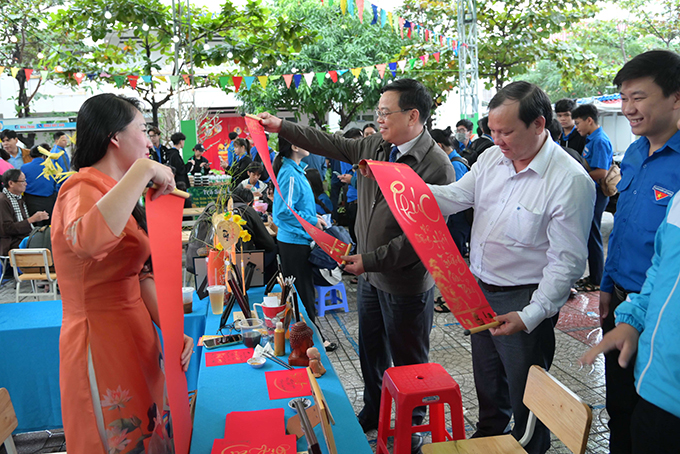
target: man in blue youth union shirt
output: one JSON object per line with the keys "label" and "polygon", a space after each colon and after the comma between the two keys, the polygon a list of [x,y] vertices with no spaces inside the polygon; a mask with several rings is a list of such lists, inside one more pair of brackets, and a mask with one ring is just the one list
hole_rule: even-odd
{"label": "man in blue youth union shirt", "polygon": [[[620,89],[623,114],[628,118],[633,133],[641,137],[628,147],[621,166],[622,178],[617,187],[620,192],[600,291],[600,316],[604,334],[615,327],[614,310],[626,298],[628,293],[640,293],[653,253],[655,234],[666,213],[670,199],[680,188],[680,133],[677,125],[680,120],[680,56],[670,51],[651,51],[637,56],[624,65],[613,81]],[[606,406],[610,419],[610,451],[614,454],[631,452],[631,415],[639,399],[634,386],[633,367],[621,368],[618,362],[618,350],[605,354],[606,388]]]}

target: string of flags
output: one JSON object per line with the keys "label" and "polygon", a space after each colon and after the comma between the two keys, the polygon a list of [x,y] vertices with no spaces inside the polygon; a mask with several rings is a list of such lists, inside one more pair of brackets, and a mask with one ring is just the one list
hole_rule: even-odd
{"label": "string of flags", "polygon": [[[333,83],[343,82],[342,75],[349,71],[357,80],[363,70],[369,78],[376,69],[381,80],[388,68],[395,78],[397,67],[404,73],[407,63],[412,70],[419,58],[425,66],[431,56],[439,63],[441,51],[430,54],[425,54],[415,58],[354,68],[320,72],[312,72],[296,74],[244,76],[218,76],[219,86],[223,89],[231,82],[237,92],[244,86],[249,91],[256,79],[265,90],[269,82],[283,78],[288,89],[293,85],[297,89],[303,79],[311,87],[316,79],[319,86],[323,85],[326,79],[330,79]],[[395,33],[399,33],[402,38],[413,39],[416,35],[428,42],[433,41],[441,46],[452,50],[457,56],[459,47],[467,47],[466,43],[460,43],[456,40],[433,32],[420,24],[409,21],[372,3],[367,3],[363,0],[339,0],[340,8],[343,15],[357,16],[362,24],[366,8],[373,14],[371,25],[389,26]],[[86,78],[90,81],[97,79],[111,79],[119,89],[127,85],[136,90],[139,81],[150,85],[153,79],[169,83],[176,89],[182,79],[187,86],[192,86],[192,78],[191,74],[169,75],[158,74],[154,75],[120,74],[113,75],[104,71],[89,73],[76,72],[68,74],[79,86]],[[61,74],[65,72],[59,65],[50,71],[46,69],[35,71],[33,69],[13,67],[9,68],[12,77],[16,78],[20,71],[24,71],[26,80],[33,78],[47,79],[51,72]],[[328,7],[332,7],[337,0],[320,0],[323,6],[327,2]],[[206,80],[209,76],[193,74],[193,78],[202,77]],[[0,76],[7,68],[0,65]]]}

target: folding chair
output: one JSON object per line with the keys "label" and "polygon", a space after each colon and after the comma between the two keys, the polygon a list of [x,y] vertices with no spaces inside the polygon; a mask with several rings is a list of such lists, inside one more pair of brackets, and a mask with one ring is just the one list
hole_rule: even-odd
{"label": "folding chair", "polygon": [[533,365],[529,372],[523,401],[530,411],[525,434],[519,442],[511,435],[505,435],[429,444],[422,447],[423,454],[471,454],[502,453],[506,454],[525,453],[523,446],[527,445],[532,438],[537,418],[564,443],[567,448],[576,454],[584,454],[586,447],[592,420],[591,408],[576,395],[541,367]]}
{"label": "folding chair", "polygon": [[8,390],[5,388],[0,388],[0,443],[4,442],[4,446],[8,454],[18,454],[11,434],[18,426],[17,417],[10,398]]}
{"label": "folding chair", "polygon": [[[14,270],[14,275],[16,282],[16,301],[19,301],[20,296],[34,296],[37,301],[39,296],[49,296],[56,300],[57,298],[57,277],[55,273],[49,269],[53,266],[51,251],[45,248],[38,248],[34,249],[13,249],[9,251],[10,263]],[[20,290],[21,283],[27,281],[31,283],[32,293],[22,293]],[[38,293],[37,283],[42,282],[47,283],[49,290],[47,293]],[[21,269],[22,274],[19,274],[19,269]]]}

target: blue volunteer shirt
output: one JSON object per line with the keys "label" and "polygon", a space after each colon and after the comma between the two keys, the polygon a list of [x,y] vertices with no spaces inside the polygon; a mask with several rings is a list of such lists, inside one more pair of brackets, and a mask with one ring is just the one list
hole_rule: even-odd
{"label": "blue volunteer shirt", "polygon": [[597,168],[608,170],[612,164],[613,158],[613,150],[610,139],[600,126],[595,131],[588,135],[586,139],[586,143],[583,152],[583,157],[588,163],[592,170]]}
{"label": "blue volunteer shirt", "polygon": [[456,160],[454,162],[453,158],[456,157],[461,158],[460,154],[454,149],[448,156],[454,168],[455,173],[456,177],[456,181],[460,180],[464,174],[468,172],[468,168],[465,164],[461,162]]}
{"label": "blue volunteer shirt", "polygon": [[[356,202],[358,195],[356,187],[349,183],[347,193],[347,203]],[[354,177],[355,173],[353,169],[353,165],[349,163],[340,162],[341,174],[348,174]]]}
{"label": "blue volunteer shirt", "polygon": [[680,132],[676,132],[661,148],[649,156],[649,139],[642,137],[630,145],[621,164],[622,179],[617,186],[620,194],[617,204],[613,230],[610,237],[601,290],[607,292],[613,292],[614,282],[627,291],[638,293],[642,286],[654,252],[654,236],[665,215],[670,199],[680,188]]}
{"label": "blue volunteer shirt", "polygon": [[26,178],[26,186],[25,193],[31,195],[43,197],[48,197],[53,195],[57,190],[57,186],[55,182],[51,177],[47,179],[40,175],[44,169],[44,158],[37,157],[30,162],[22,166],[22,171]]}

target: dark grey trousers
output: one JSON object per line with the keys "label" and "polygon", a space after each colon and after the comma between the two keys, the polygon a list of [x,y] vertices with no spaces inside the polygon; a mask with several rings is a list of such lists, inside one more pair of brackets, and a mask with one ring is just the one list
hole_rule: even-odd
{"label": "dark grey trousers", "polygon": [[[475,437],[500,435],[508,432],[510,420],[514,414],[514,427],[511,432],[518,441],[524,434],[529,411],[522,402],[529,369],[535,364],[549,370],[553,359],[555,348],[554,321],[556,317],[544,321],[529,334],[523,331],[510,336],[492,336],[488,330],[471,336],[474,377],[479,404],[479,420]],[[491,293],[482,289],[493,310],[499,315],[514,311],[519,311],[528,304],[536,287],[517,290]],[[548,429],[538,420],[532,440],[525,448],[530,453],[544,453],[550,448],[550,434]]]}

